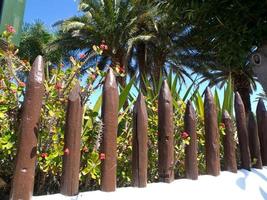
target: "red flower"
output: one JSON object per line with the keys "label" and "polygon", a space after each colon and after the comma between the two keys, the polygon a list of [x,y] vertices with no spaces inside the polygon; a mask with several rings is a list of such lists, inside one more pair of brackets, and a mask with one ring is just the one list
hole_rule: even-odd
{"label": "red flower", "polygon": [[88,149],[85,145],[83,148],[83,152],[88,152]]}
{"label": "red flower", "polygon": [[224,129],[225,128],[225,124],[224,123],[220,123],[220,126]]}
{"label": "red flower", "polygon": [[44,158],[48,157],[48,154],[47,153],[43,153],[42,152],[41,157]]}
{"label": "red flower", "polygon": [[61,82],[57,82],[55,85],[55,89],[57,90],[61,90],[62,88],[62,83]]}
{"label": "red flower", "polygon": [[23,82],[19,82],[19,86],[21,87],[25,87],[27,85]]}
{"label": "red flower", "polygon": [[86,55],[82,53],[82,54],[79,55],[80,60],[81,59],[83,59],[87,56]]}
{"label": "red flower", "polygon": [[99,48],[102,50],[108,50],[108,46],[104,44],[100,44]]}
{"label": "red flower", "polygon": [[181,135],[182,139],[187,139],[189,136],[190,135],[186,132],[182,132]]}
{"label": "red flower", "polygon": [[10,33],[15,33],[16,32],[15,28],[11,25],[7,25],[6,28],[7,32]]}
{"label": "red flower", "polygon": [[67,148],[64,150],[64,154],[69,155],[70,152],[68,148]]}
{"label": "red flower", "polygon": [[101,160],[105,160],[106,156],[105,158],[105,153],[100,153],[99,159]]}
{"label": "red flower", "polygon": [[119,66],[119,71],[120,73],[124,73],[125,72],[124,67],[124,66],[120,67]]}

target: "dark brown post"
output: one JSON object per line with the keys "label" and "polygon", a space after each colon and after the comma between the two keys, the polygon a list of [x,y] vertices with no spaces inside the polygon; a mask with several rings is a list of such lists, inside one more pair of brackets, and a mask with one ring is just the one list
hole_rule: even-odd
{"label": "dark brown post", "polygon": [[235,109],[236,121],[238,137],[240,153],[241,161],[241,168],[245,169],[250,170],[251,165],[250,162],[251,158],[250,156],[249,145],[248,136],[247,125],[246,114],[245,110],[244,105],[240,96],[238,92],[236,92],[235,97]]}
{"label": "dark brown post", "polygon": [[219,135],[217,117],[217,110],[211,91],[209,87],[206,90],[205,94],[204,111],[205,134],[205,140],[206,160],[206,166],[207,174],[215,176],[218,176],[220,173],[220,161],[219,140]]}
{"label": "dark brown post", "polygon": [[235,173],[237,173],[236,151],[236,145],[234,139],[234,132],[232,119],[227,111],[225,111],[223,112],[222,121],[225,126],[225,136],[223,137],[224,153],[224,166],[225,170]]}
{"label": "dark brown post", "polygon": [[110,68],[106,76],[103,88],[103,100],[102,109],[103,131],[103,136],[101,144],[101,190],[107,192],[115,191],[116,187],[116,179],[117,157],[117,146],[116,142],[118,125],[118,113],[119,101],[118,90],[115,76],[112,69]]}
{"label": "dark brown post", "polygon": [[186,108],[184,119],[185,132],[190,136],[190,141],[189,145],[186,145],[185,150],[185,166],[186,178],[192,179],[193,180],[197,180],[198,178],[198,171],[197,152],[197,142],[196,123],[196,115],[192,104],[191,101],[188,101]]}
{"label": "dark brown post", "polygon": [[258,134],[257,123],[255,118],[253,112],[249,112],[248,121],[248,128],[249,142],[249,146],[251,157],[252,167],[260,169],[262,169],[262,162],[260,148],[260,144]]}
{"label": "dark brown post", "polygon": [[133,186],[138,187],[146,187],[147,183],[147,165],[148,161],[147,148],[147,141],[148,119],[147,112],[146,108],[145,101],[143,94],[140,92],[134,107],[133,126],[133,143],[132,164],[133,182]]}
{"label": "dark brown post", "polygon": [[173,128],[173,109],[171,93],[166,80],[164,80],[159,94],[158,107],[158,130],[159,134],[158,136],[159,164],[159,179],[161,182],[165,182],[169,183],[173,181],[174,179],[174,151]]}
{"label": "dark brown post", "polygon": [[23,199],[31,199],[33,191],[34,183],[35,170],[37,149],[38,123],[39,122],[42,104],[42,99],[44,92],[44,67],[43,58],[39,55],[35,60],[29,74],[26,90],[26,93],[23,106],[23,110],[20,127],[19,134],[19,144],[17,154],[15,170],[12,182],[12,187],[10,197],[10,199],[14,200]]}
{"label": "dark brown post", "polygon": [[81,95],[80,86],[78,82],[70,93],[68,99],[65,130],[64,143],[63,170],[61,181],[61,194],[69,196],[73,196],[78,194],[79,190],[79,181],[80,159],[80,151],[81,137],[82,121],[83,109],[81,101]]}
{"label": "dark brown post", "polygon": [[257,112],[256,110],[257,118],[258,128],[258,132],[260,144],[261,156],[262,160],[262,164],[265,166],[267,166],[267,112],[264,103],[262,99],[260,99],[257,106]]}

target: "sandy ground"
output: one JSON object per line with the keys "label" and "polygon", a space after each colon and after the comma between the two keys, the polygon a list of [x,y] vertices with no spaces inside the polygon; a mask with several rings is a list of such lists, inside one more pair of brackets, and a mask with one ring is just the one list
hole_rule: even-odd
{"label": "sandy ground", "polygon": [[175,181],[169,184],[165,183],[154,183],[150,184],[145,188],[135,188],[131,187],[119,188],[114,192],[109,192],[93,191],[80,193],[78,196],[68,197],[58,194],[43,196],[37,196],[33,197],[33,200],[90,200],[94,199],[101,200],[131,200],[154,199],[183,199],[190,200],[188,199],[209,200],[221,200],[219,199],[228,200],[260,200],[267,199],[267,167],[265,167],[261,170],[253,169],[251,171],[243,170],[239,170],[237,174],[226,172],[221,172],[221,175],[217,177],[207,175],[199,176],[199,179],[195,181],[184,179],[175,180]]}

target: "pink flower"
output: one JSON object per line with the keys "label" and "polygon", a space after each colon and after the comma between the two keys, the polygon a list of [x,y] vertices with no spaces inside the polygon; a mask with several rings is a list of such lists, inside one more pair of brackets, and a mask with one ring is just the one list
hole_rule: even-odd
{"label": "pink flower", "polygon": [[6,28],[7,32],[10,33],[15,33],[16,32],[15,28],[11,25],[7,25]]}
{"label": "pink flower", "polygon": [[58,82],[55,84],[55,89],[57,90],[61,90],[62,88],[62,83]]}
{"label": "pink flower", "polygon": [[124,73],[125,71],[124,66],[123,66],[119,67],[119,69],[120,73]]}
{"label": "pink flower", "polygon": [[186,132],[182,132],[181,135],[182,139],[187,139],[189,136],[190,135]]}
{"label": "pink flower", "polygon": [[83,59],[87,56],[86,55],[82,53],[82,54],[79,55],[80,60],[81,59]]}
{"label": "pink flower", "polygon": [[99,158],[101,160],[105,160],[106,156],[105,158],[105,153],[100,153]]}
{"label": "pink flower", "polygon": [[64,154],[69,155],[70,152],[68,148],[67,148],[64,150]]}
{"label": "pink flower", "polygon": [[108,50],[108,46],[104,44],[102,44],[98,47],[102,50]]}

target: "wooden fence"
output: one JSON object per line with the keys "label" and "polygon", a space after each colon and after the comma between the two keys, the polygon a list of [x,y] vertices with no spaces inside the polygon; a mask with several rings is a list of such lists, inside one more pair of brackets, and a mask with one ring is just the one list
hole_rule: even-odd
{"label": "wooden fence", "polygon": [[[26,89],[23,112],[21,121],[18,150],[15,169],[10,197],[12,199],[30,199],[32,195],[34,182],[38,132],[38,123],[40,116],[42,101],[42,96],[44,92],[43,84],[44,80],[43,60],[40,55],[36,59],[30,72]],[[241,167],[248,170],[252,167],[259,168],[267,164],[267,113],[263,101],[259,100],[256,114],[257,121],[252,113],[246,116],[244,106],[239,94],[236,92],[234,104],[236,116],[236,122],[241,162]],[[119,97],[116,79],[111,68],[109,69],[104,83],[103,90],[102,116],[103,124],[103,138],[101,144],[100,152],[104,159],[101,159],[101,190],[109,192],[116,190],[116,184],[117,146],[116,141],[118,125],[118,113]],[[63,172],[61,180],[61,193],[65,195],[72,196],[78,194],[79,182],[80,154],[81,127],[82,121],[82,107],[80,93],[80,86],[76,85],[69,94],[66,117],[65,140],[63,162]],[[159,133],[158,138],[158,172],[160,181],[169,183],[174,180],[174,142],[173,107],[171,94],[167,82],[163,81],[159,96],[158,117],[159,115],[158,126]],[[144,96],[140,93],[135,104],[134,109],[132,165],[132,171],[133,177],[132,184],[136,187],[146,187],[147,181],[147,168],[148,158],[147,154],[148,130],[148,119]],[[220,173],[220,146],[218,125],[217,118],[217,109],[211,92],[208,87],[205,92],[204,117],[205,131],[206,173],[217,177]],[[185,171],[187,178],[195,180],[198,178],[197,145],[197,140],[196,127],[197,121],[195,111],[191,102],[188,100],[184,117],[184,129],[190,137],[190,143],[185,148]],[[229,171],[237,173],[237,162],[235,148],[233,121],[227,111],[223,111],[222,121],[225,126],[225,135],[223,139],[224,151],[224,168]]]}

